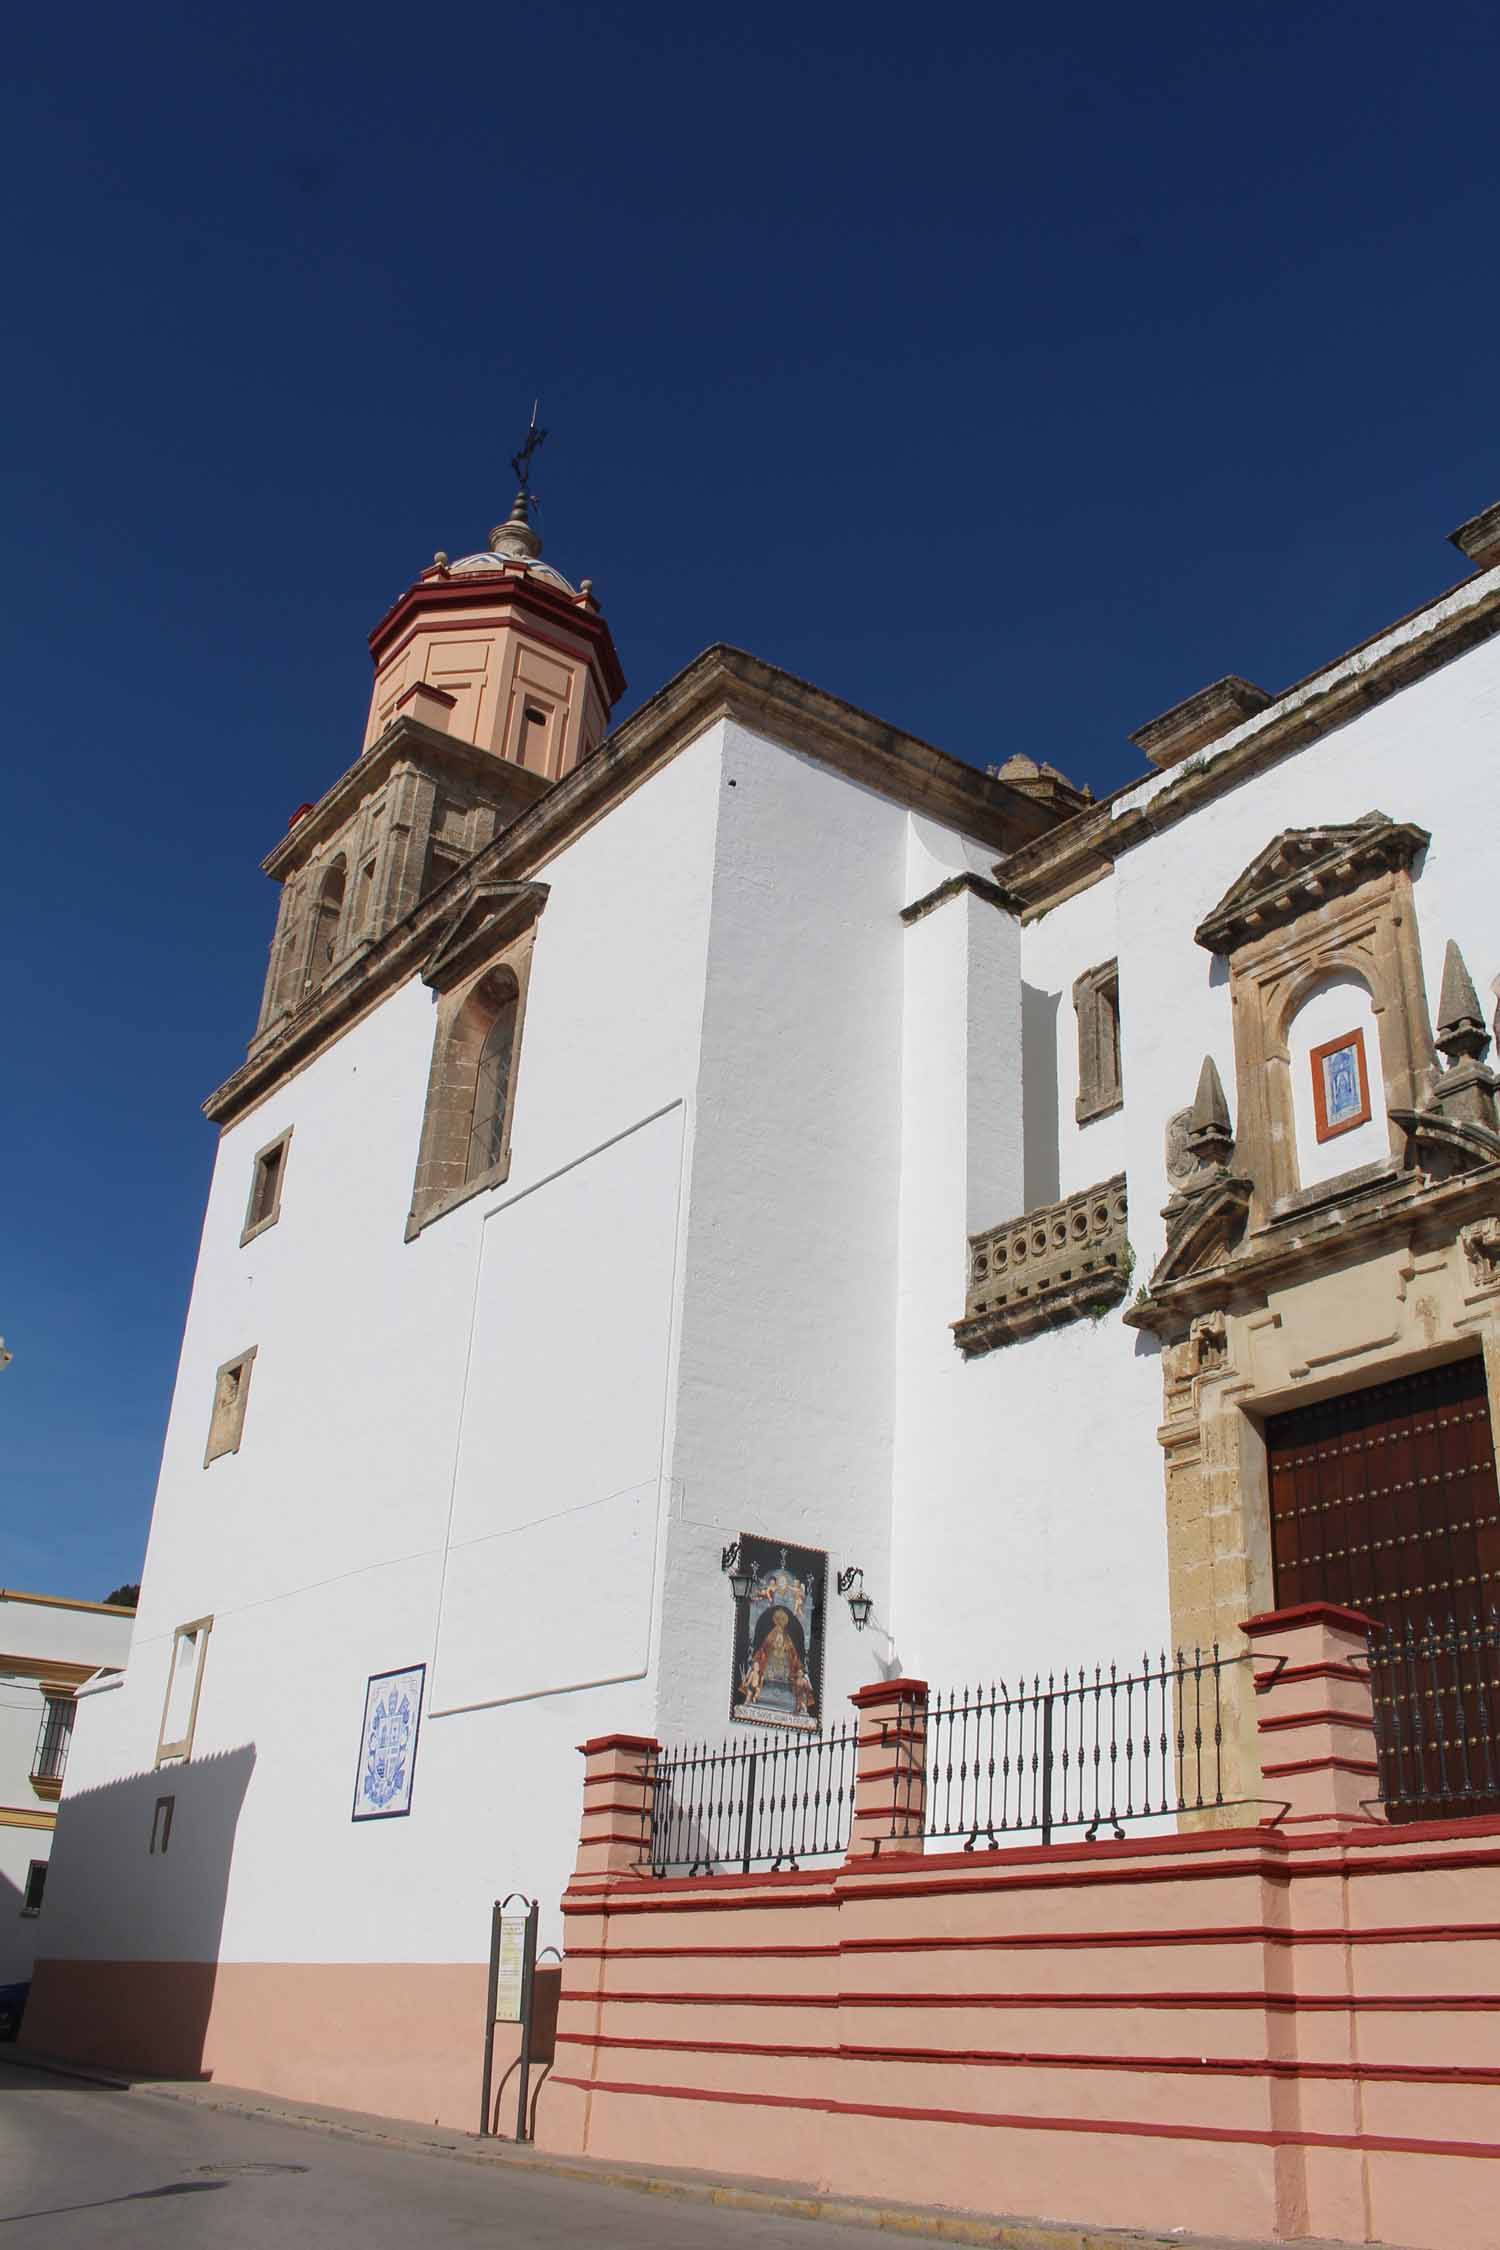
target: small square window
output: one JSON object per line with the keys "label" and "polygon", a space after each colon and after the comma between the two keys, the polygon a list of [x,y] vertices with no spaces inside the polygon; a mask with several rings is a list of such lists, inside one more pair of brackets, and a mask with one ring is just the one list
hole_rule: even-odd
{"label": "small square window", "polygon": [[29,1866],[25,1883],[21,1913],[34,1918],[41,1913],[48,1863],[42,1860],[32,1860]]}
{"label": "small square window", "polygon": [[258,1347],[253,1347],[220,1365],[216,1373],[210,1427],[204,1460],[205,1467],[221,1455],[239,1450],[245,1416],[251,1371]]}
{"label": "small square window", "polygon": [[213,1620],[210,1615],[179,1626],[174,1634],[155,1762],[157,1766],[176,1760],[186,1761],[191,1755],[201,1693],[204,1663]]}
{"label": "small square window", "polygon": [[240,1242],[242,1246],[274,1224],[279,1219],[282,1188],[292,1131],[290,1127],[257,1152],[253,1160],[250,1192]]}

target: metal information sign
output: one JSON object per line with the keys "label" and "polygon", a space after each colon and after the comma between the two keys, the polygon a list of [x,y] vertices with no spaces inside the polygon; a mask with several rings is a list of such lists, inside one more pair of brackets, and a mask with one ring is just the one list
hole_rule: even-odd
{"label": "metal information sign", "polygon": [[[484,2136],[492,2134],[493,2059],[495,2026],[498,2022],[517,2023],[522,2027],[518,2068],[516,2141],[523,2142],[528,2138],[528,2098],[531,2052],[531,2025],[539,1902],[517,1892],[493,1904],[480,2127]],[[508,1911],[518,1902],[524,1912]]]}
{"label": "metal information sign", "polygon": [[522,2022],[527,1943],[532,1920],[530,1913],[502,1912],[500,1919],[495,2005],[492,2020],[498,2023],[517,2023]]}

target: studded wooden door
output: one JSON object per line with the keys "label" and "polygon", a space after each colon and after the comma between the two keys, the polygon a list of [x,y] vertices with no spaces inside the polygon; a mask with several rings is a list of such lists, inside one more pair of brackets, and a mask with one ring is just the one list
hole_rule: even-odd
{"label": "studded wooden door", "polygon": [[1500,1505],[1483,1362],[1476,1356],[1272,1417],[1266,1429],[1277,1606],[1322,1600],[1361,1610],[1387,1629],[1373,1641],[1381,1788],[1390,1818],[1406,1820],[1500,1808],[1500,1631],[1493,1622],[1500,1595]]}

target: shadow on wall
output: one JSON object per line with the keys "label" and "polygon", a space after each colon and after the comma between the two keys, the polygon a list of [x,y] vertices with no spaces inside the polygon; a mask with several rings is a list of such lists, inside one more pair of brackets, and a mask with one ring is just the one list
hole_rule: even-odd
{"label": "shadow on wall", "polygon": [[1060,1197],[1058,1021],[1061,995],[1022,984],[1022,1064],[1024,1201],[1027,1212],[1056,1202]]}
{"label": "shadow on wall", "polygon": [[142,2076],[202,2077],[205,2036],[212,2002],[235,1833],[257,1753],[247,1746],[136,1775],[64,1799],[59,1810],[43,1913],[37,1926],[37,1959],[23,2027],[22,2053],[87,2062]]}

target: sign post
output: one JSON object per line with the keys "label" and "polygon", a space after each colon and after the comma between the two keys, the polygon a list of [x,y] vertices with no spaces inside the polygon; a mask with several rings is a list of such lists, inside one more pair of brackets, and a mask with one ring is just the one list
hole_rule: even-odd
{"label": "sign post", "polygon": [[490,2136],[493,2087],[494,2036],[497,2023],[519,2023],[521,2031],[516,2141],[528,2140],[527,2105],[530,2072],[533,1994],[539,1902],[515,1891],[493,1905],[490,1951],[480,2134]]}

